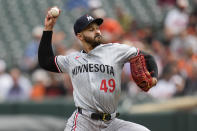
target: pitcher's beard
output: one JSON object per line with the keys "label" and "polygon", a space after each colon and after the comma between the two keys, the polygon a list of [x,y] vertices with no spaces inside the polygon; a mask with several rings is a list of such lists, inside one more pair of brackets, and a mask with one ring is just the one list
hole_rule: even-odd
{"label": "pitcher's beard", "polygon": [[[95,39],[85,36],[84,37],[85,42],[89,43],[93,48],[101,44],[102,40],[102,36],[100,35],[98,35],[93,38]],[[100,37],[100,38],[99,39],[99,37]]]}

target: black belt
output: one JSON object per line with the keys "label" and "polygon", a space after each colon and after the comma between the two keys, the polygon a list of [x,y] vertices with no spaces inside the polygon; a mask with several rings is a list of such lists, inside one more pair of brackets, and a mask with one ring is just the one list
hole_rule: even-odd
{"label": "black belt", "polygon": [[[111,114],[105,113],[91,113],[90,117],[95,120],[98,120],[107,121],[111,120],[112,116],[111,118]],[[84,114],[82,112],[82,108],[79,107],[77,108],[79,113],[82,114]],[[118,113],[117,112],[115,117],[117,117],[121,114]]]}

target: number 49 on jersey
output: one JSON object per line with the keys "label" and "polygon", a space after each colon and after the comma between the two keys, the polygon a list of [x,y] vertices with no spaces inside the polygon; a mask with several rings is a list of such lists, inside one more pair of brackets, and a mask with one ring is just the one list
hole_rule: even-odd
{"label": "number 49 on jersey", "polygon": [[110,79],[110,80],[103,79],[101,82],[100,89],[102,91],[106,92],[110,91],[108,92],[113,93],[115,89],[115,86],[116,84],[114,79]]}

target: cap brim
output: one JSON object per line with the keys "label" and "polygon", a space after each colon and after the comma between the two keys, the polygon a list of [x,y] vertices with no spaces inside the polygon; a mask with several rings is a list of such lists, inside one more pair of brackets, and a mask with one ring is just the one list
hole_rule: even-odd
{"label": "cap brim", "polygon": [[95,23],[98,25],[101,25],[103,23],[103,19],[101,18],[97,18],[95,19],[90,23],[88,24]]}
{"label": "cap brim", "polygon": [[95,19],[86,25],[83,29],[83,30],[87,28],[90,24],[95,23],[99,26],[103,23],[103,19],[101,18],[97,18]]}

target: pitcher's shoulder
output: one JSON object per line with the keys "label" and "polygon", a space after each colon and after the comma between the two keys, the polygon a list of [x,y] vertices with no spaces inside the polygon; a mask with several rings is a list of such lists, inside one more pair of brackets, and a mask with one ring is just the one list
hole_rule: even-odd
{"label": "pitcher's shoulder", "polygon": [[102,44],[102,47],[107,48],[127,48],[134,47],[126,44],[116,43],[108,43],[106,44]]}
{"label": "pitcher's shoulder", "polygon": [[63,55],[59,55],[59,56],[67,58],[70,58],[81,55],[82,54],[78,51],[74,51],[76,52],[70,52]]}
{"label": "pitcher's shoulder", "polygon": [[123,45],[119,43],[106,43],[108,44],[103,44],[100,46],[105,47],[113,47]]}
{"label": "pitcher's shoulder", "polygon": [[113,46],[120,45],[120,43],[108,43],[104,44],[100,44],[103,46]]}

